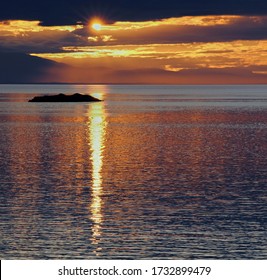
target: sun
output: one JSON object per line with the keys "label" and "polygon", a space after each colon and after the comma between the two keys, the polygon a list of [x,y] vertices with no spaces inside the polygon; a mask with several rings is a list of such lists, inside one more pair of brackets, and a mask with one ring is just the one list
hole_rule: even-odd
{"label": "sun", "polygon": [[99,22],[93,22],[91,26],[94,30],[99,31],[102,29],[102,24]]}

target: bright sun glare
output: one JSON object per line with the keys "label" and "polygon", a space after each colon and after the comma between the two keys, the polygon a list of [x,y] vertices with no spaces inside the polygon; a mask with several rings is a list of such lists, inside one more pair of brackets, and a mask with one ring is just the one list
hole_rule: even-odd
{"label": "bright sun glare", "polygon": [[92,24],[92,28],[97,31],[101,30],[102,28],[102,27],[101,23],[97,22],[96,22]]}

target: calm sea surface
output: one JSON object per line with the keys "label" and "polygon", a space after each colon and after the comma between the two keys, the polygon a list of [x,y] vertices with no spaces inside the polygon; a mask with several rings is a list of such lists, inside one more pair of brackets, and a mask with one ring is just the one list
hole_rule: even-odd
{"label": "calm sea surface", "polygon": [[[226,259],[267,259],[267,86],[126,86],[108,85],[0,85],[0,230],[1,236],[0,259]],[[103,99],[100,103],[61,104],[45,103],[30,103],[26,101],[36,95],[60,93],[87,93]]]}

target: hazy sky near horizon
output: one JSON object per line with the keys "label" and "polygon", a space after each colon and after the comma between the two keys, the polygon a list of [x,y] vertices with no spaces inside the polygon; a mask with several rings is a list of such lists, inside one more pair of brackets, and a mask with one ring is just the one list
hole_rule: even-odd
{"label": "hazy sky near horizon", "polygon": [[210,1],[206,0],[166,1],[84,1],[46,1],[40,4],[35,1],[10,1],[2,5],[0,13],[0,83],[25,82],[119,83],[220,84],[267,83],[267,2],[262,0]]}

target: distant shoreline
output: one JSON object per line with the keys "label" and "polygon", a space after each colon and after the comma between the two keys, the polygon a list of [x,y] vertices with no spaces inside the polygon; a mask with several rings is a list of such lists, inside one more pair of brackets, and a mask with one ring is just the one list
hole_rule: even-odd
{"label": "distant shoreline", "polygon": [[267,83],[247,83],[241,84],[237,83],[219,84],[213,83],[215,84],[193,84],[195,83],[189,84],[174,84],[154,83],[67,83],[55,82],[47,83],[49,82],[45,83],[0,83],[0,85],[132,85],[153,86],[243,86],[248,85],[246,86],[253,85],[267,85]]}

